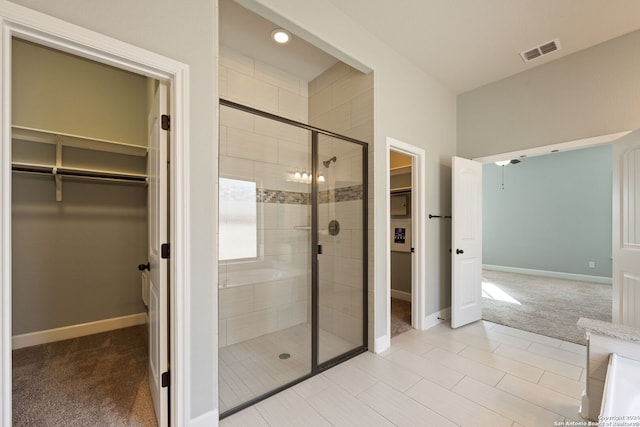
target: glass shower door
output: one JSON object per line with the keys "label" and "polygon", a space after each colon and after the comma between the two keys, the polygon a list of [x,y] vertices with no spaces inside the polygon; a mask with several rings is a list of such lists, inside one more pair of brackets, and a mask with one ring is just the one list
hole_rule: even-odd
{"label": "glass shower door", "polygon": [[366,151],[362,145],[320,133],[317,138],[317,216],[317,261],[318,315],[318,364],[321,365],[364,346],[366,342],[366,287],[365,252],[366,248],[365,221],[366,212],[365,159]]}
{"label": "glass shower door", "polygon": [[219,388],[221,413],[234,411],[307,375],[312,372],[311,297],[311,131],[227,106],[220,106],[219,201]]}
{"label": "glass shower door", "polygon": [[220,102],[219,198],[219,279],[218,283],[219,357],[219,404],[222,418],[229,415],[366,349],[367,299],[367,227],[366,144],[227,101]]}

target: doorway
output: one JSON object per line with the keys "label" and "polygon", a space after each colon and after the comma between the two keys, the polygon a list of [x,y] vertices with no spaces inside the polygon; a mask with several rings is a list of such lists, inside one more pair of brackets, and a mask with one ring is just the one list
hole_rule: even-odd
{"label": "doorway", "polygon": [[[389,346],[393,331],[392,320],[393,315],[391,306],[394,295],[405,299],[410,299],[410,317],[405,313],[406,319],[410,319],[410,327],[419,330],[429,327],[430,319],[425,318],[425,303],[424,296],[426,292],[425,262],[417,261],[425,259],[426,228],[423,220],[418,219],[427,217],[424,194],[425,182],[425,150],[412,145],[392,138],[387,137],[387,165],[388,229],[387,235],[390,236],[390,251],[387,260],[387,270],[389,274],[387,289],[387,337],[389,341],[385,347]],[[402,250],[401,255],[409,254],[404,266],[410,268],[410,293],[406,290],[403,292],[392,289],[392,258],[391,251],[396,249]],[[400,233],[396,242],[396,227]],[[392,201],[399,196],[398,201]],[[392,215],[396,213],[403,215]]]}
{"label": "doorway", "polygon": [[[633,147],[635,134],[631,132],[621,132],[594,138],[592,138],[516,152],[506,153],[477,159],[473,161],[465,160],[465,162],[475,163],[474,168],[478,168],[481,172],[482,163],[490,164],[494,162],[501,166],[518,164],[522,161],[515,161],[509,159],[525,158],[550,153],[557,153],[561,151],[569,151],[587,147],[597,148],[596,146],[612,142],[614,150],[621,149],[626,143]],[[618,183],[623,182],[629,177],[636,176],[628,169],[622,174],[620,170],[628,167],[628,163],[613,155],[613,179],[612,224],[611,231],[613,238],[613,255],[611,259],[613,263],[613,285],[612,289],[613,293],[612,304],[614,322],[620,320],[616,318],[616,311],[624,302],[623,298],[617,299],[616,290],[620,288],[620,277],[616,271],[616,250],[619,246],[615,239],[622,234],[622,229],[620,221],[621,203],[631,192],[621,190]],[[481,268],[476,274],[474,273],[468,276],[473,277],[475,283],[477,280],[477,286],[473,286],[472,293],[478,297],[473,300],[478,301],[483,293]],[[519,303],[515,298],[497,289],[493,289],[493,299],[503,299],[515,303]],[[455,301],[454,296],[463,290],[452,283],[452,312]],[[479,309],[469,321],[479,320],[483,314]],[[595,268],[595,264],[585,259],[587,268]],[[582,215],[574,214],[569,221],[576,221],[576,217],[581,217]],[[506,177],[500,183],[500,188],[507,184]],[[602,279],[596,277],[595,283],[603,283]],[[482,217],[481,208],[476,216],[478,219]],[[629,149],[625,146],[629,151],[624,154],[634,153],[633,148]],[[454,185],[454,199],[458,193]],[[481,188],[474,192],[482,195]],[[602,312],[608,316],[606,307]],[[603,206],[608,211],[606,200]],[[588,172],[594,172],[593,166]],[[599,180],[606,182],[609,178]],[[534,272],[530,268],[528,273]],[[561,277],[567,278],[566,274]],[[603,227],[594,227],[598,229]],[[573,324],[576,322],[568,322]]]}
{"label": "doorway", "polygon": [[390,211],[391,231],[392,235],[390,240],[391,274],[391,338],[411,329],[412,325],[411,307],[412,303],[412,226],[411,204],[412,198],[412,167],[413,157],[391,150],[389,167],[390,175]]}
{"label": "doorway", "polygon": [[366,143],[221,99],[220,114],[221,136],[219,190],[219,376],[221,419],[362,352],[367,348],[367,148]]}
{"label": "doorway", "polygon": [[610,143],[596,146],[532,156],[505,159],[506,164],[487,163],[483,165],[483,318],[505,325],[585,345],[584,332],[575,326],[580,316],[611,322],[612,232],[612,148]]}
{"label": "doorway", "polygon": [[[146,371],[149,358],[147,348],[148,298],[137,265],[147,259],[148,212],[147,207],[147,93],[158,84],[144,77],[16,38],[12,42],[12,196],[12,274],[13,398],[14,425],[33,425],[47,422],[83,424],[84,418],[100,423],[125,423],[128,408],[144,419],[147,426],[156,424]],[[115,402],[114,411],[104,410],[103,401]],[[126,355],[127,363],[112,362]],[[114,388],[108,384],[123,384]]]}

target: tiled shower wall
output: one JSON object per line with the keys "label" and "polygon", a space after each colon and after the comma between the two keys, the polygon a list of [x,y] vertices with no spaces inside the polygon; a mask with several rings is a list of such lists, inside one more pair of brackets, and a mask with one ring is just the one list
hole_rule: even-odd
{"label": "tiled shower wall", "polygon": [[237,53],[224,47],[220,49],[219,66],[219,89],[220,97],[229,100],[298,121],[308,123],[308,82],[291,75],[284,71]]}
{"label": "tiled shower wall", "polygon": [[[336,156],[336,162],[325,168],[327,183],[337,189],[338,196],[329,203],[322,203],[322,184],[319,211],[320,244],[326,249],[319,258],[320,268],[320,327],[353,343],[360,343],[362,336],[362,263],[363,255],[362,216],[363,212],[362,195],[362,154],[359,146],[345,142],[323,143],[328,138],[320,138],[319,156],[321,161]],[[369,164],[372,165],[373,145],[373,72],[366,75],[341,62],[339,62],[309,83],[309,124],[369,143]],[[369,347],[373,348],[372,338],[373,334],[373,286],[368,286],[369,318]],[[369,169],[369,225],[374,224],[371,217],[373,198],[373,182],[372,169]],[[341,228],[339,235],[331,236],[326,232],[329,220],[339,220]],[[372,255],[369,259],[369,280],[372,280]],[[349,191],[360,187],[360,194]],[[369,242],[373,241],[369,230]]]}
{"label": "tiled shower wall", "polygon": [[[310,231],[293,227],[310,225],[309,184],[291,181],[295,169],[310,168],[309,132],[294,127],[221,106],[220,117],[220,177],[256,182],[258,219],[258,255],[256,259],[231,262],[221,262],[219,270],[219,342],[222,347],[309,321],[309,287]],[[220,60],[220,92],[222,98],[306,123],[308,110],[307,83],[284,72],[228,50],[222,50]]]}
{"label": "tiled shower wall", "polygon": [[309,124],[314,126],[369,143],[370,149],[372,145],[374,129],[373,124],[373,73],[365,74],[339,61],[333,66],[310,82],[308,91],[309,97]]}

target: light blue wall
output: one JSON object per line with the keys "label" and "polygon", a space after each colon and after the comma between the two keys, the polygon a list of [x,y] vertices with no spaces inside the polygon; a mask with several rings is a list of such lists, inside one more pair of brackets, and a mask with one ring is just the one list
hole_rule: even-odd
{"label": "light blue wall", "polygon": [[[611,146],[606,145],[572,151],[522,159],[520,164],[504,166],[504,189],[501,189],[502,168],[492,163],[483,166],[483,213],[484,217],[483,260],[485,264],[607,277],[611,277],[612,213],[612,171]],[[596,268],[588,268],[589,261],[595,261]]]}

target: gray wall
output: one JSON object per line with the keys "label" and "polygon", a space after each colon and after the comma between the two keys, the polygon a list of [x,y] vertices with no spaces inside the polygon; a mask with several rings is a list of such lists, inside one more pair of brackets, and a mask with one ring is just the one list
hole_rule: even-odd
{"label": "gray wall", "polygon": [[391,289],[411,294],[412,290],[411,285],[412,261],[411,263],[412,254],[411,253],[396,251],[391,251]]}
{"label": "gray wall", "polygon": [[12,83],[14,94],[12,101],[12,124],[85,136],[147,146],[147,90],[145,77],[21,40],[15,39],[12,44]]}
{"label": "gray wall", "polygon": [[[612,213],[612,174],[611,145],[605,145],[578,150],[522,159],[520,164],[504,166],[504,190],[501,189],[502,176],[500,167],[492,163],[483,165],[483,264],[495,265],[597,276],[611,277]],[[588,268],[588,261],[595,261],[596,269]]]}
{"label": "gray wall", "polygon": [[141,301],[140,273],[136,267],[147,258],[146,188],[142,186],[107,184],[88,181],[63,183],[63,202],[55,202],[55,190],[52,177],[14,174],[13,185],[12,258],[13,285],[12,326],[15,335],[144,312],[145,308]]}
{"label": "gray wall", "polygon": [[458,96],[458,156],[472,158],[571,141],[640,128],[640,117],[638,113],[640,93],[640,30],[612,40]]}
{"label": "gray wall", "polygon": [[408,173],[404,173],[395,175],[391,173],[390,180],[390,190],[398,189],[409,188],[412,186],[412,177],[410,172]]}

